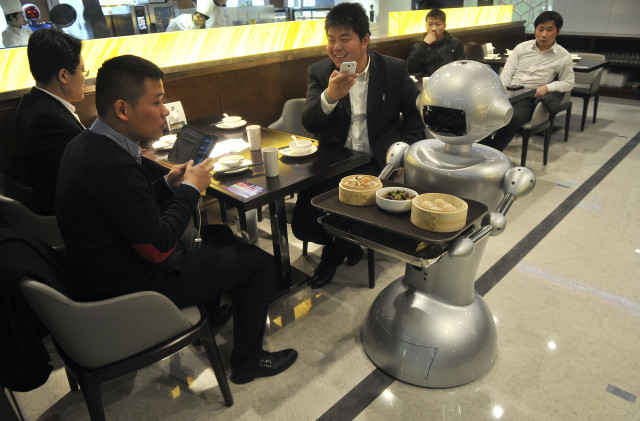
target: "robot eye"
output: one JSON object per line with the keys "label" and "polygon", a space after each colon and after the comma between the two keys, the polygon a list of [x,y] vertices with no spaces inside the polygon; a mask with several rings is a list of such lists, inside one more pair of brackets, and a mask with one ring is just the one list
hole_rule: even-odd
{"label": "robot eye", "polygon": [[429,130],[436,134],[447,136],[463,136],[467,134],[466,117],[465,111],[461,110],[436,106],[426,106],[424,109],[424,120]]}

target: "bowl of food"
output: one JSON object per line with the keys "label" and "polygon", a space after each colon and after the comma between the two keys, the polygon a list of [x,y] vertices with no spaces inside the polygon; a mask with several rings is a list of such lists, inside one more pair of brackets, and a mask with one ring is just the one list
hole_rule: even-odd
{"label": "bowl of food", "polygon": [[233,167],[240,165],[244,159],[245,158],[241,155],[228,155],[221,157],[218,162],[224,167],[230,168]]}
{"label": "bowl of food", "polygon": [[410,219],[413,224],[421,228],[434,232],[452,232],[457,231],[465,227],[468,208],[468,204],[463,200],[455,196],[441,193],[427,193],[416,196],[412,201]]}
{"label": "bowl of food", "polygon": [[289,147],[292,152],[297,153],[306,153],[312,150],[312,145],[313,145],[311,140],[307,139],[303,139],[297,138],[296,140],[292,140],[289,144]]}
{"label": "bowl of food", "polygon": [[339,187],[339,200],[345,203],[358,206],[372,205],[376,203],[376,191],[382,187],[380,179],[374,176],[366,175],[352,175],[343,178],[340,182]]}
{"label": "bowl of food", "polygon": [[384,187],[376,190],[376,204],[383,210],[394,213],[399,213],[411,211],[412,199],[418,195],[418,193],[411,189],[403,187]]}

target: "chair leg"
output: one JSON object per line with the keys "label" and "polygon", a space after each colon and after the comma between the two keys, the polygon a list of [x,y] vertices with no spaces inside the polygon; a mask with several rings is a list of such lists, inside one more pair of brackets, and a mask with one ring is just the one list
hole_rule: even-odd
{"label": "chair leg", "polygon": [[369,288],[373,289],[374,287],[375,289],[375,261],[374,263],[375,254],[374,250],[368,248],[367,251],[368,268],[369,284]]}
{"label": "chair leg", "polygon": [[526,159],[527,155],[528,143],[530,135],[531,134],[529,130],[524,130],[523,128],[522,133],[522,142],[521,165],[523,168],[526,164]]}
{"label": "chair leg", "polygon": [[581,130],[579,131],[584,131],[585,124],[586,120],[587,111],[588,109],[588,105],[590,97],[588,96],[584,97],[583,98],[583,111],[581,125]]}
{"label": "chair leg", "polygon": [[78,384],[75,378],[69,371],[65,366],[65,371],[67,378],[71,391],[77,391],[79,388]]}
{"label": "chair leg", "polygon": [[596,121],[597,110],[598,106],[599,96],[599,92],[594,95],[594,105],[593,118],[592,122],[595,123]]}
{"label": "chair leg", "polygon": [[232,406],[234,402],[233,398],[222,362],[215,339],[208,328],[202,339],[203,344],[216,378],[225,402],[225,406]]}
{"label": "chair leg", "polygon": [[81,378],[79,380],[80,385],[89,413],[91,421],[105,421],[105,416],[101,393],[101,384],[87,377]]}
{"label": "chair leg", "polygon": [[263,216],[262,207],[258,207],[257,210],[257,218],[258,222],[262,222],[263,218]]}
{"label": "chair leg", "polygon": [[567,142],[569,133],[570,125],[571,118],[572,108],[570,105],[566,112],[565,127],[564,142]]}
{"label": "chair leg", "polygon": [[302,254],[303,256],[307,256],[308,250],[308,243],[307,241],[303,241]]}
{"label": "chair leg", "polygon": [[547,127],[544,132],[544,137],[543,158],[543,165],[547,165],[548,155],[550,145],[551,127]]}

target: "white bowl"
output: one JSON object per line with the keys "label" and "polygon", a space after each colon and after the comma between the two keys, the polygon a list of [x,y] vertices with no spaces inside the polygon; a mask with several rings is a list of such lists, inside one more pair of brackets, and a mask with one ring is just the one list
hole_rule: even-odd
{"label": "white bowl", "polygon": [[231,124],[239,122],[241,119],[241,117],[237,116],[230,116],[222,118],[222,122],[225,124]]}
{"label": "white bowl", "polygon": [[244,157],[240,155],[228,155],[221,157],[218,162],[223,166],[226,167],[232,167],[240,165],[244,159]]}
{"label": "white bowl", "polygon": [[297,143],[294,141],[289,142],[289,147],[291,151],[300,153],[309,152],[312,148],[312,144],[311,140],[307,139],[298,139]]}
{"label": "white bowl", "polygon": [[[418,193],[411,189],[403,187],[385,187],[376,191],[376,203],[380,208],[389,212],[396,213],[406,212],[411,211],[412,199],[418,195]],[[396,200],[384,198],[385,195],[392,191],[401,191],[409,194],[412,198],[404,200]]]}

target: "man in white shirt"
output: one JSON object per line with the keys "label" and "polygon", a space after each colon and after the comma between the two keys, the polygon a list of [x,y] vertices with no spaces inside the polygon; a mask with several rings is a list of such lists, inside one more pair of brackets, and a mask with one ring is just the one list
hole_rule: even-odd
{"label": "man in white shirt", "polygon": [[30,69],[36,84],[29,93],[24,95],[15,115],[16,155],[11,162],[7,173],[21,183],[30,186],[33,190],[33,200],[38,214],[53,215],[57,176],[61,158],[65,148],[69,141],[85,129],[72,104],[84,100],[84,87],[85,77],[88,73],[81,53],[82,41],[57,29],[46,28],[36,31],[29,40],[27,51]]}
{"label": "man in white shirt", "polygon": [[535,21],[535,39],[518,44],[510,55],[500,76],[503,86],[522,85],[528,88],[535,88],[536,92],[533,96],[519,101],[513,104],[514,113],[510,123],[498,130],[492,140],[490,136],[480,142],[501,151],[509,144],[518,129],[530,119],[537,102],[541,100],[545,100],[571,90],[575,83],[572,61],[568,51],[556,43],[556,39],[563,24],[563,20],[560,14],[554,11],[545,11],[538,16]]}
{"label": "man in white shirt", "polygon": [[197,10],[209,17],[205,24],[205,28],[209,29],[210,28],[232,26],[232,22],[226,10],[226,6],[227,0],[197,0]]}
{"label": "man in white shirt", "polygon": [[[419,91],[410,77],[404,61],[367,50],[370,38],[369,23],[364,7],[357,3],[340,3],[332,8],[325,20],[328,58],[309,66],[307,96],[301,122],[309,132],[316,134],[320,148],[347,148],[370,154],[370,163],[355,170],[352,174],[377,175],[385,164],[387,149],[397,141],[411,143],[424,138],[424,125],[415,104]],[[334,239],[327,235],[317,220],[322,213],[310,204],[311,199],[318,194],[337,187],[342,175],[299,192],[292,222],[293,233],[299,239],[325,245],[322,252],[321,262],[310,279],[311,288],[321,288],[332,280],[337,268],[346,260],[346,265],[353,266],[363,257],[361,248],[341,239]],[[356,62],[355,73],[338,72],[342,62]]]}
{"label": "man in white shirt", "polygon": [[21,4],[19,0],[0,0],[0,6],[2,9],[7,23],[7,27],[2,33],[2,43],[6,48],[23,46],[27,45],[28,40],[32,33],[32,30],[27,26],[27,22],[24,17]]}
{"label": "man in white shirt", "polygon": [[182,14],[171,20],[164,32],[184,31],[187,30],[203,29],[205,23],[209,18],[204,14],[197,11],[190,14]]}

